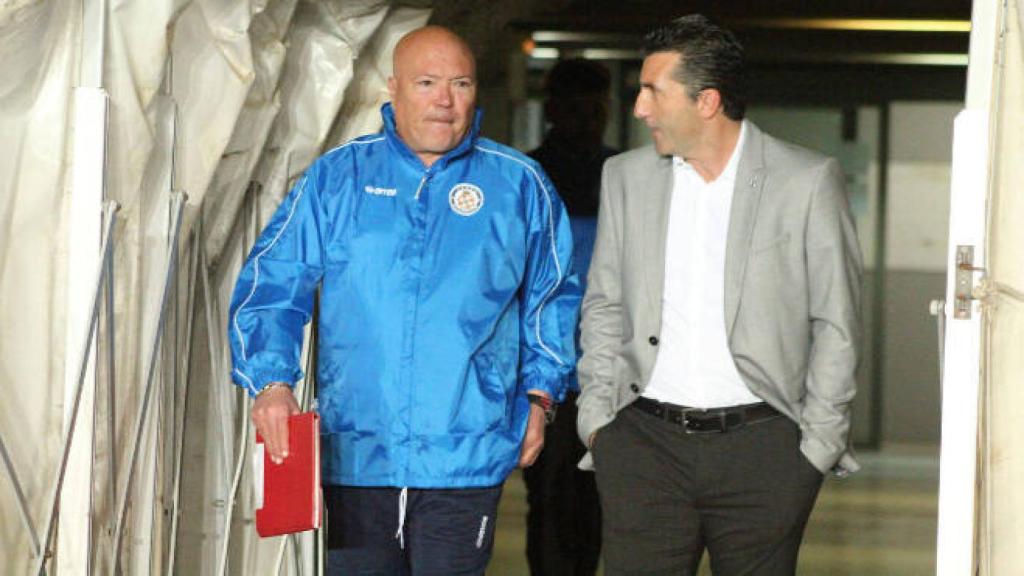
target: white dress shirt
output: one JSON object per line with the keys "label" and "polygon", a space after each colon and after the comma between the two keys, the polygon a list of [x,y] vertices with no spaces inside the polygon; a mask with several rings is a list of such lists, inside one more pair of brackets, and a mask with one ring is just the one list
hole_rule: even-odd
{"label": "white dress shirt", "polygon": [[651,379],[642,396],[664,402],[696,408],[715,408],[755,403],[762,401],[749,391],[738,372],[727,343],[724,306],[724,279],[726,243],[737,168],[747,128],[744,120],[736,145],[724,170],[714,181],[706,182],[684,159],[673,158],[674,180],[667,231],[664,292],[662,303],[662,326],[657,357]]}

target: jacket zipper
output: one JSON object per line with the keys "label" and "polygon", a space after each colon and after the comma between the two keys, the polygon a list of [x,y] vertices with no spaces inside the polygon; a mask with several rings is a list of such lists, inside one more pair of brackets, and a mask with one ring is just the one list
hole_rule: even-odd
{"label": "jacket zipper", "polygon": [[[415,294],[413,294],[413,302],[414,310],[412,316],[413,327],[412,328],[413,334],[415,331],[415,325],[418,314],[419,300],[419,292],[422,281],[422,277],[417,279]],[[422,190],[431,174],[428,168],[422,176],[413,199],[418,203]],[[409,378],[408,394],[408,398],[410,409],[415,401],[415,378]],[[415,424],[415,419],[410,415],[408,431],[407,441],[410,445],[413,437],[413,428]],[[410,463],[411,459],[407,457],[405,460],[405,471],[403,476],[404,482],[408,483],[408,479],[410,472]],[[415,350],[415,336],[410,345]],[[423,246],[420,246],[420,259],[422,259]],[[414,361],[415,355],[415,351],[411,355]],[[414,447],[410,446],[409,449],[414,451]],[[425,229],[420,232],[425,235]],[[425,237],[420,241],[425,242]],[[428,215],[424,214],[424,220]]]}
{"label": "jacket zipper", "polygon": [[418,187],[415,194],[414,199],[418,201],[419,200],[421,191],[427,179],[428,175],[427,173],[424,173],[423,177],[422,177]]}

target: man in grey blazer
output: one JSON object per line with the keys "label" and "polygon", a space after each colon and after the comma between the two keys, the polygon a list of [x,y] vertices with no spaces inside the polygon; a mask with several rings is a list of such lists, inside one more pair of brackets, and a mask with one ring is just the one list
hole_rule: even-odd
{"label": "man in grey blazer", "polygon": [[604,514],[605,574],[694,574],[706,548],[715,574],[794,574],[803,531],[825,472],[844,474],[858,469],[849,448],[850,411],[858,353],[861,258],[838,164],[832,159],[777,140],[744,119],[744,52],[732,33],[695,14],[678,19],[649,33],[634,114],[649,126],[655,144],[608,159],[604,168],[597,238],[583,305],[578,432],[590,450],[580,467],[595,469]]}

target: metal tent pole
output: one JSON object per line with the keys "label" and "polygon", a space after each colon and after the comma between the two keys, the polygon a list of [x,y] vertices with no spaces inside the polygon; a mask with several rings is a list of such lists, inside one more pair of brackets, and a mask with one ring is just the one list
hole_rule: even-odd
{"label": "metal tent pole", "polygon": [[[168,550],[167,574],[174,574],[180,507],[181,475],[183,458],[184,428],[191,375],[192,343],[196,324],[194,320],[196,310],[195,303],[199,269],[199,254],[203,247],[203,228],[202,211],[200,211],[196,229],[192,236],[193,240],[189,275],[187,317],[184,378],[179,400],[181,408],[176,425],[174,461],[174,471],[171,514],[170,540]],[[202,273],[207,274],[205,268]]]}
{"label": "metal tent pole", "polygon": [[[116,438],[116,325],[114,310],[115,294],[114,269],[114,261],[111,257],[108,262],[108,269],[105,293],[105,311],[107,335],[107,421],[108,447],[108,486],[110,506],[114,506],[116,501],[117,461]],[[108,525],[108,531],[114,527]]]}
{"label": "metal tent pole", "polygon": [[13,490],[15,494],[21,519],[24,526],[31,539],[33,555],[40,555],[40,544],[38,535],[32,522],[23,490],[8,452],[4,441],[2,435],[0,435],[0,457],[3,461],[4,467],[10,481]]}
{"label": "metal tent pole", "polygon": [[230,493],[227,501],[225,515],[226,520],[217,574],[222,575],[226,574],[231,531],[231,518],[233,513],[234,505],[246,458],[249,435],[249,419],[247,411],[249,407],[248,395],[243,397],[241,415],[242,423],[237,452],[237,459]]}
{"label": "metal tent pole", "polygon": [[120,564],[120,550],[125,522],[128,498],[133,484],[135,463],[138,457],[142,434],[152,392],[156,362],[165,320],[168,295],[170,291],[176,265],[178,240],[180,232],[183,209],[186,197],[185,192],[172,192],[172,212],[175,216],[172,225],[171,243],[169,249],[168,265],[161,297],[157,326],[151,344],[146,381],[140,408],[134,423],[134,433],[127,468],[127,477],[117,509],[114,534],[113,557],[111,564],[111,573],[116,575]]}
{"label": "metal tent pole", "polygon": [[62,456],[56,471],[49,503],[46,509],[49,511],[42,535],[43,540],[39,549],[33,574],[45,574],[45,566],[54,522],[57,516],[59,499],[66,471],[82,394],[83,386],[88,366],[88,352],[92,347],[99,310],[100,298],[112,251],[111,233],[114,221],[113,216],[118,207],[116,203],[108,201],[104,203],[103,218],[105,225],[101,250],[101,266],[94,284],[95,288],[88,328],[79,358],[79,375],[72,399],[72,407],[63,436]]}

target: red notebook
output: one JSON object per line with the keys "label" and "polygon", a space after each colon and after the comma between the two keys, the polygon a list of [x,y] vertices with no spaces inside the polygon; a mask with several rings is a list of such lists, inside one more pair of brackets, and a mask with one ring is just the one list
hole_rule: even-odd
{"label": "red notebook", "polygon": [[315,412],[305,412],[289,417],[289,456],[280,464],[275,464],[265,450],[262,437],[257,433],[254,454],[254,476],[256,499],[256,531],[262,537],[307,531],[319,528],[321,523],[321,501],[319,439],[319,415]]}

